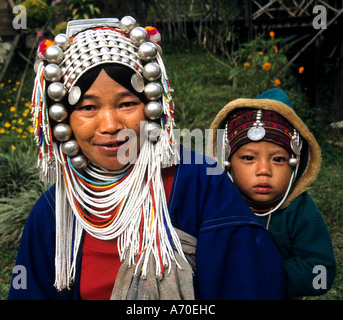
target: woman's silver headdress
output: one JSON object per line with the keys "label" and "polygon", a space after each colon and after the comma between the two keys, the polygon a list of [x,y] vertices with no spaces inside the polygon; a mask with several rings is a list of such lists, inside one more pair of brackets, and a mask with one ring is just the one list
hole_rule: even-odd
{"label": "woman's silver headdress", "polygon": [[[131,80],[132,87],[139,93],[143,92],[149,101],[145,108],[145,114],[149,120],[144,131],[149,136],[158,136],[162,149],[162,163],[165,167],[177,162],[178,158],[173,134],[174,122],[174,106],[171,95],[171,90],[161,56],[162,52],[158,43],[160,39],[158,31],[152,27],[136,27],[136,22],[134,18],[127,16],[119,20],[115,18],[106,18],[69,21],[66,34],[59,34],[55,37],[53,42],[48,40],[41,43],[38,50],[38,60],[35,65],[36,77],[32,100],[33,110],[33,124],[36,142],[39,146],[39,155],[38,166],[41,171],[41,180],[53,182],[55,161],[53,153],[53,142],[62,143],[63,152],[70,157],[74,167],[81,170],[86,166],[88,161],[81,153],[77,142],[72,137],[71,127],[65,121],[68,115],[67,107],[61,102],[67,98],[69,105],[76,105],[81,95],[81,90],[76,84],[78,79],[86,72],[97,65],[113,63],[126,66],[135,72]],[[48,106],[46,93],[54,103]],[[51,119],[58,123],[53,128],[51,125]]]}

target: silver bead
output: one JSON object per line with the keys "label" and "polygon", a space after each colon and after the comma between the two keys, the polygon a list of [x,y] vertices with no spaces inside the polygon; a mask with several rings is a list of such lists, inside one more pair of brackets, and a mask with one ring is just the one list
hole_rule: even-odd
{"label": "silver bead", "polygon": [[97,45],[95,42],[90,42],[88,45],[88,49],[92,49],[98,46]]}
{"label": "silver bead", "polygon": [[65,34],[61,33],[57,35],[56,35],[54,39],[55,44],[62,48],[64,50],[65,50],[69,47],[70,43],[69,39]]}
{"label": "silver bead", "polygon": [[127,44],[124,42],[120,42],[118,46],[120,49],[127,49]]}
{"label": "silver bead", "polygon": [[101,40],[98,42],[98,46],[103,47],[107,45],[107,42],[103,40]]}
{"label": "silver bead", "polygon": [[292,156],[289,160],[289,162],[288,160],[290,166],[292,167],[296,167],[298,163],[298,159],[292,155]]}
{"label": "silver bead", "polygon": [[143,69],[143,77],[149,81],[154,81],[161,77],[161,69],[157,63],[152,62],[147,64],[146,64]]}
{"label": "silver bead", "polygon": [[79,154],[69,160],[71,160],[71,162],[72,166],[76,169],[83,169],[87,166],[88,162],[88,160],[83,154]]}
{"label": "silver bead", "polygon": [[44,75],[45,79],[52,82],[55,81],[59,81],[62,75],[62,72],[58,65],[54,64],[49,64],[45,66],[44,71]]}
{"label": "silver bead", "polygon": [[150,100],[156,100],[160,98],[162,94],[163,90],[161,85],[160,84],[155,82],[151,82],[146,85],[144,89],[145,96]]}
{"label": "silver bead", "polygon": [[98,56],[94,56],[96,57],[93,57],[91,61],[92,61],[93,64],[95,64],[101,61],[101,58]]}
{"label": "silver bead", "polygon": [[66,109],[63,104],[58,103],[54,103],[49,109],[49,116],[54,120],[57,122],[59,122],[63,121],[67,118],[68,114],[67,110]]}
{"label": "silver bead", "polygon": [[146,117],[152,120],[157,120],[161,116],[163,112],[163,108],[161,104],[157,101],[151,101],[145,105],[144,114],[145,112]]}
{"label": "silver bead", "polygon": [[79,59],[75,59],[77,60],[73,61],[73,66],[75,67],[79,67],[77,66],[81,65],[81,61]]}
{"label": "silver bead", "polygon": [[99,51],[97,49],[93,49],[89,51],[90,56],[95,56],[99,54]]}
{"label": "silver bead", "polygon": [[102,61],[107,61],[111,60],[111,56],[109,54],[105,54],[101,57]]}
{"label": "silver bead", "polygon": [[91,67],[91,62],[89,61],[84,61],[82,64],[82,69],[85,69],[89,67],[90,65]]}
{"label": "silver bead", "polygon": [[125,57],[122,57],[121,59],[122,63],[127,64],[129,64],[129,59]]}
{"label": "silver bead", "polygon": [[45,57],[49,63],[59,64],[63,59],[64,55],[63,51],[59,46],[55,45],[51,45],[51,46],[47,48],[45,53]]}
{"label": "silver bead", "polygon": [[130,33],[130,39],[134,45],[138,46],[148,40],[148,36],[147,32],[144,28],[140,27],[135,27],[137,28],[132,29]]}
{"label": "silver bead", "polygon": [[66,93],[66,89],[64,87],[62,83],[58,82],[54,82],[50,84],[47,90],[48,95],[52,100],[56,101],[60,101],[64,97]]}
{"label": "silver bead", "polygon": [[161,131],[161,127],[158,123],[154,122],[147,122],[144,127],[144,131],[143,131],[148,139],[152,141],[156,141],[156,138],[160,135]]}
{"label": "silver bead", "polygon": [[113,54],[118,54],[120,51],[118,48],[114,47],[112,49],[111,47],[110,53]]}
{"label": "silver bead", "polygon": [[58,141],[65,141],[69,140],[72,134],[72,130],[70,126],[68,124],[62,123],[60,123],[56,125],[53,130],[53,133],[55,137]]}
{"label": "silver bead", "polygon": [[101,53],[105,54],[109,52],[111,50],[107,47],[104,47],[100,49],[100,53]]}
{"label": "silver bead", "polygon": [[89,58],[89,54],[85,53],[83,53],[80,57],[81,62],[82,61],[90,59]]}
{"label": "silver bead", "polygon": [[121,57],[118,55],[113,55],[112,58],[113,61],[121,61]]}
{"label": "silver bead", "polygon": [[74,139],[72,139],[67,141],[63,143],[62,144],[62,152],[68,156],[74,156],[79,152],[80,148],[78,142]]}
{"label": "silver bead", "polygon": [[134,28],[136,24],[136,20],[132,17],[130,16],[126,16],[121,19],[119,27],[120,27],[121,31],[128,34]]}
{"label": "silver bead", "polygon": [[156,47],[153,43],[149,42],[145,42],[141,44],[138,49],[138,55],[141,60],[146,61],[152,60],[156,57],[157,53],[157,51]]}

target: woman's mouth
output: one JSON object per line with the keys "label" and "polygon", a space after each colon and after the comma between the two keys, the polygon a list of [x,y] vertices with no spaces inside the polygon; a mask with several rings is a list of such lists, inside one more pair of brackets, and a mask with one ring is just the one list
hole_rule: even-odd
{"label": "woman's mouth", "polygon": [[127,139],[123,141],[113,141],[103,142],[95,144],[95,145],[103,151],[113,153],[117,153],[120,147],[121,147],[130,140],[128,139]]}

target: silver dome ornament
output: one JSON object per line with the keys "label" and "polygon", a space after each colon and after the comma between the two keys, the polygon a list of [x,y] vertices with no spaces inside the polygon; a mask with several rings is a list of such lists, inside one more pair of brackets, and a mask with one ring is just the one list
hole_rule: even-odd
{"label": "silver dome ornament", "polygon": [[141,44],[138,49],[138,56],[141,60],[146,61],[154,60],[157,54],[157,49],[155,45],[153,43],[149,42],[145,42]]}
{"label": "silver dome ornament", "polygon": [[72,139],[62,143],[62,152],[68,156],[75,156],[80,150],[80,148],[78,142],[74,139]]}
{"label": "silver dome ornament", "polygon": [[295,155],[292,155],[288,162],[291,167],[296,167],[298,163],[298,158],[296,157],[293,156]]}
{"label": "silver dome ornament", "polygon": [[59,141],[65,141],[69,140],[72,134],[72,130],[71,128],[68,124],[62,123],[60,123],[56,125],[53,130],[54,137]]}
{"label": "silver dome ornament", "polygon": [[148,34],[146,30],[144,28],[140,27],[135,27],[137,28],[132,29],[130,33],[130,39],[134,45],[138,46],[148,40]]}
{"label": "silver dome ornament", "polygon": [[147,64],[146,64],[143,69],[143,77],[149,81],[154,81],[160,78],[161,76],[161,70],[160,66],[157,63],[151,62]]}
{"label": "silver dome ornament", "polygon": [[152,101],[148,103],[145,106],[144,112],[146,117],[152,120],[156,120],[160,118],[163,112],[163,108],[160,102],[156,101]]}
{"label": "silver dome ornament", "polygon": [[55,44],[62,48],[64,51],[69,47],[70,43],[69,39],[65,34],[61,33],[57,35],[56,35],[54,39]]}
{"label": "silver dome ornament", "polygon": [[59,81],[62,76],[62,72],[58,65],[54,64],[49,64],[45,66],[44,71],[44,76],[47,81],[56,82],[54,81]]}
{"label": "silver dome ornament", "polygon": [[149,122],[145,124],[144,129],[145,136],[151,141],[156,141],[159,136],[160,136],[161,132],[161,127],[158,123],[154,122]]}
{"label": "silver dome ornament", "polygon": [[54,82],[50,84],[47,90],[48,95],[52,100],[56,101],[60,101],[65,96],[66,92],[66,90],[62,83],[58,82]]}
{"label": "silver dome ornament", "polygon": [[132,17],[130,16],[126,16],[121,19],[119,26],[122,32],[129,34],[131,30],[135,27],[136,23],[136,20]]}
{"label": "silver dome ornament", "polygon": [[63,51],[59,46],[55,45],[51,45],[51,46],[47,48],[45,53],[45,57],[49,63],[59,64],[63,59],[64,55]]}
{"label": "silver dome ornament", "polygon": [[163,90],[161,85],[160,84],[155,82],[151,82],[146,85],[144,89],[145,96],[150,100],[156,100],[160,98],[162,94]]}
{"label": "silver dome ornament", "polygon": [[83,154],[79,154],[75,156],[70,158],[71,163],[74,168],[80,170],[86,168],[86,167],[88,164],[88,160]]}
{"label": "silver dome ornament", "polygon": [[68,114],[67,110],[66,109],[63,104],[58,103],[56,103],[49,107],[49,116],[54,120],[57,122],[61,122],[65,120],[67,118]]}

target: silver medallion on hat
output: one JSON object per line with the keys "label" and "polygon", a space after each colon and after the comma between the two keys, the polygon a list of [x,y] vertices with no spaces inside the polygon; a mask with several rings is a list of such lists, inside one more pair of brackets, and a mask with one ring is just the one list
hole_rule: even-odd
{"label": "silver medallion on hat", "polygon": [[258,141],[264,138],[266,132],[264,128],[263,129],[264,123],[261,122],[262,115],[262,111],[263,110],[259,109],[256,114],[256,121],[248,131],[247,135],[250,140],[254,141]]}

